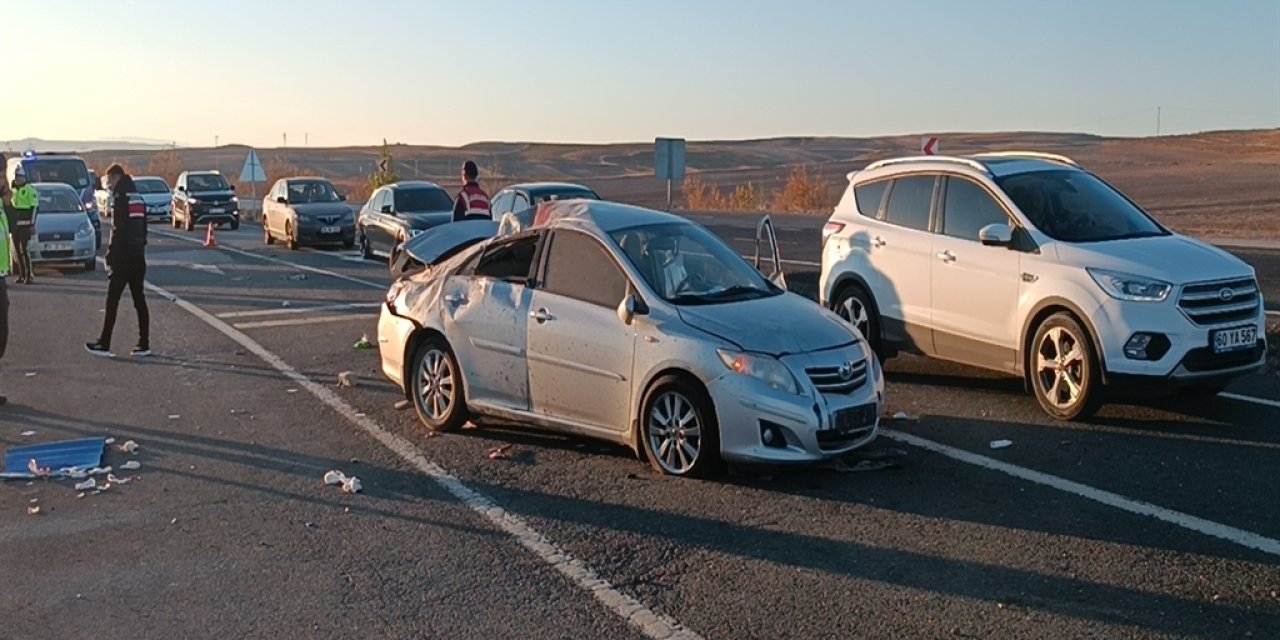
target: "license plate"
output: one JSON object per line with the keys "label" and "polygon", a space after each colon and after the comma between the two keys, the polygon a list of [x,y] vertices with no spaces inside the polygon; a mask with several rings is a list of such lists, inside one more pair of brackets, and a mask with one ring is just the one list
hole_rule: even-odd
{"label": "license plate", "polygon": [[69,243],[43,243],[43,251],[64,251],[73,249]]}
{"label": "license plate", "polygon": [[1254,348],[1257,343],[1257,331],[1256,326],[1245,326],[1218,330],[1211,333],[1211,343],[1215,353],[1224,353]]}
{"label": "license plate", "polygon": [[210,211],[211,214],[221,214],[225,212],[224,208],[211,208]]}
{"label": "license plate", "polygon": [[320,232],[323,234],[335,234],[340,232],[340,227],[334,226],[326,226],[321,228]]}
{"label": "license plate", "polygon": [[832,429],[842,433],[866,428],[874,424],[877,416],[876,405],[870,404],[837,411],[832,415]]}

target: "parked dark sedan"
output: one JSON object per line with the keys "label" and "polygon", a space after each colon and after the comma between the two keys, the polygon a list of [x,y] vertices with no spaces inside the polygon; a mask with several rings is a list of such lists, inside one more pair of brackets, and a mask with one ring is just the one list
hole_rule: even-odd
{"label": "parked dark sedan", "polygon": [[375,191],[360,212],[357,223],[359,240],[363,257],[370,259],[377,255],[389,256],[396,246],[430,228],[452,222],[453,198],[437,184],[423,181],[405,181],[382,187]]}
{"label": "parked dark sedan", "polygon": [[281,238],[291,250],[304,245],[324,245],[339,244],[348,249],[354,247],[356,239],[355,215],[344,195],[340,194],[327,179],[312,177],[295,177],[278,180],[269,192],[263,203],[264,242],[269,245]]}
{"label": "parked dark sedan", "polygon": [[589,188],[578,184],[547,182],[539,182],[510,185],[493,196],[491,209],[494,221],[499,221],[507,213],[518,213],[534,207],[541,203],[556,200],[582,199],[591,200],[601,200],[600,196]]}

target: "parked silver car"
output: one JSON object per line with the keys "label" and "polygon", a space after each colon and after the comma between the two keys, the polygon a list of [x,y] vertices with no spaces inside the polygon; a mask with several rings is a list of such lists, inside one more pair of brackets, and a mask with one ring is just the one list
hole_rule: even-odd
{"label": "parked silver car", "polygon": [[571,200],[544,203],[528,225],[466,220],[427,231],[408,241],[391,269],[397,274],[381,313],[378,332],[383,373],[407,394],[428,430],[445,431],[459,428],[473,415],[494,417],[620,443],[645,454],[657,471],[675,475],[706,475],[722,461],[800,464],[838,456],[874,440],[885,400],[881,366],[857,331],[834,314],[768,280],[711,232],[681,217],[613,203]]}
{"label": "parked silver car", "polygon": [[34,187],[40,197],[34,221],[34,233],[28,246],[32,265],[55,265],[78,266],[87,271],[96,270],[96,233],[76,190],[62,183],[35,183]]}

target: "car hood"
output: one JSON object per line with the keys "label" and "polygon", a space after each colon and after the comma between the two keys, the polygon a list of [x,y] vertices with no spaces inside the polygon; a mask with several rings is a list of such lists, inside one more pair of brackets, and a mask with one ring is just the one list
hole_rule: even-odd
{"label": "car hood", "polygon": [[171,193],[147,193],[145,194],[138,194],[146,205],[154,206],[157,205],[169,204],[172,199]]}
{"label": "car hood", "polygon": [[82,224],[90,222],[86,214],[77,212],[78,213],[37,213],[35,226],[38,233],[76,232]]}
{"label": "car hood", "polygon": [[1060,260],[1066,264],[1105,269],[1182,284],[1192,281],[1209,281],[1252,276],[1254,272],[1248,264],[1224,250],[1188,237],[1175,235],[1079,244],[1058,243],[1057,250]]}
{"label": "car hood", "polygon": [[404,246],[405,253],[425,265],[435,265],[464,248],[494,237],[498,228],[498,223],[485,220],[472,220],[438,226],[407,241]]}
{"label": "car hood", "polygon": [[401,215],[408,224],[410,228],[422,230],[433,228],[448,223],[452,222],[453,216],[452,210],[447,212],[428,212],[406,213]]}
{"label": "car hood", "polygon": [[691,326],[732,343],[744,350],[778,356],[824,350],[850,344],[857,340],[855,330],[837,316],[807,299],[792,293],[754,300],[702,306],[679,306],[678,311],[682,319]]}
{"label": "car hood", "polygon": [[300,215],[311,216],[320,216],[343,215],[353,212],[351,206],[345,203],[339,202],[331,203],[312,203],[292,205],[292,209]]}

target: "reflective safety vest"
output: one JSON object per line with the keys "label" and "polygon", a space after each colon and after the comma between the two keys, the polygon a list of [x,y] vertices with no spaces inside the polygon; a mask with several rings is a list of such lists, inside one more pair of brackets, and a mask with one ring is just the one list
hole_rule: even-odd
{"label": "reflective safety vest", "polygon": [[9,273],[11,267],[10,258],[10,242],[8,216],[4,213],[3,208],[0,208],[0,278],[6,277]]}
{"label": "reflective safety vest", "polygon": [[39,196],[35,188],[29,184],[25,184],[15,189],[11,199],[12,206],[15,211],[13,225],[18,226],[32,226],[34,213],[39,203]]}
{"label": "reflective safety vest", "polygon": [[475,215],[479,215],[492,218],[491,204],[487,194],[478,186],[472,185],[468,185],[463,187],[459,197],[462,198],[464,206],[464,217]]}

